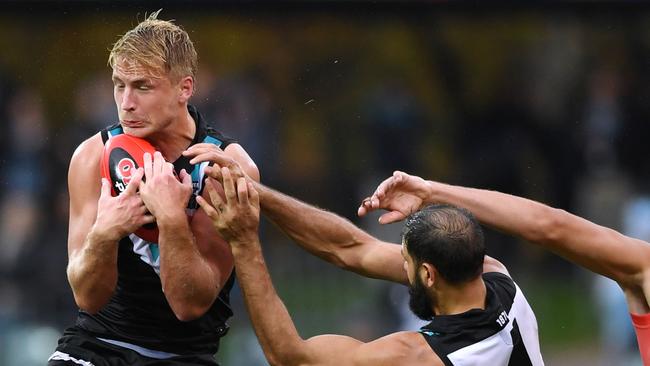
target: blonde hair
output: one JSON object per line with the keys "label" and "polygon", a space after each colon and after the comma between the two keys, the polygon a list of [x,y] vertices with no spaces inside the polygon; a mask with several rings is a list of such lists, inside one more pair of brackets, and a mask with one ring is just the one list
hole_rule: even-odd
{"label": "blonde hair", "polygon": [[130,63],[143,66],[155,73],[161,73],[168,76],[173,80],[178,80],[183,77],[188,76],[195,77],[197,70],[197,54],[193,44],[187,32],[171,21],[157,19],[161,9],[152,14],[120,38],[113,46],[108,59],[108,65],[114,69],[116,64],[125,60]]}

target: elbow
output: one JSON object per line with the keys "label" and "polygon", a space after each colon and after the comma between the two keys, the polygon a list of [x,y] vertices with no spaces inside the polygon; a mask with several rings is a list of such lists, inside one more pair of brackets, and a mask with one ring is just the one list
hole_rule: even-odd
{"label": "elbow", "polygon": [[71,261],[68,266],[66,272],[69,284],[72,291],[75,302],[79,309],[90,314],[96,314],[109,302],[114,293],[116,286],[116,278],[111,279],[107,277],[98,282],[93,276],[88,274],[85,270],[74,265],[76,262]]}
{"label": "elbow", "polygon": [[362,273],[363,266],[362,265],[363,259],[358,250],[355,250],[354,246],[347,246],[338,250],[322,254],[322,258],[341,269],[352,272],[358,273]]}
{"label": "elbow", "polygon": [[82,301],[75,298],[75,301],[80,310],[93,315],[97,313],[101,310],[101,307],[96,305],[89,302]]}
{"label": "elbow", "polygon": [[85,296],[75,293],[74,296],[75,301],[80,310],[90,314],[95,314],[99,312],[108,302],[109,298],[97,296]]}
{"label": "elbow", "polygon": [[308,357],[305,353],[305,347],[304,340],[300,340],[300,344],[294,344],[291,346],[283,349],[267,350],[265,352],[265,356],[270,366],[303,366],[311,364],[307,361]]}
{"label": "elbow", "polygon": [[300,366],[305,365],[305,363],[297,362],[296,360],[289,357],[288,357],[266,356],[267,360],[270,366]]}
{"label": "elbow", "polygon": [[278,355],[272,354],[268,354],[267,353],[266,358],[270,366],[290,366],[289,364],[285,363],[282,359],[282,357],[278,357]]}
{"label": "elbow", "polygon": [[360,261],[357,250],[355,250],[356,244],[344,244],[339,243],[332,245],[326,245],[316,248],[306,248],[309,252],[327,262],[345,270],[353,270],[357,268]]}
{"label": "elbow", "polygon": [[178,281],[166,281],[163,275],[162,284],[163,293],[171,310],[179,321],[183,322],[187,322],[195,320],[206,314],[214,302],[218,295],[217,288],[206,288],[198,287],[190,283],[178,283]]}
{"label": "elbow", "polygon": [[347,242],[341,243],[334,249],[327,252],[323,255],[327,261],[344,270],[355,272],[361,271],[363,266],[363,260],[368,251],[372,250],[373,246],[370,245],[370,238],[367,236],[351,233]]}
{"label": "elbow", "polygon": [[171,309],[178,320],[182,322],[187,322],[195,320],[200,318],[208,312],[210,306],[208,305],[189,304],[175,305],[175,306],[170,304]]}
{"label": "elbow", "polygon": [[90,314],[96,314],[108,303],[114,292],[114,287],[107,286],[103,286],[100,284],[91,287],[87,286],[82,286],[86,283],[79,284],[74,281],[70,281],[71,289],[72,289],[75,302],[79,309]]}
{"label": "elbow", "polygon": [[323,255],[324,259],[339,268],[350,271],[356,268],[355,262],[353,257],[347,255],[346,251],[342,250],[337,252],[329,253]]}
{"label": "elbow", "polygon": [[195,307],[196,308],[191,308],[179,310],[174,310],[174,313],[177,319],[182,322],[187,322],[195,320],[203,316],[207,311],[206,309]]}

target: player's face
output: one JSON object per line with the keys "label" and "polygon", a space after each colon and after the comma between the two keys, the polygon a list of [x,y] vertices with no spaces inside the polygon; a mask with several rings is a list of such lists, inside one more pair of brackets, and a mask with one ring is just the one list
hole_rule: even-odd
{"label": "player's face", "polygon": [[168,77],[160,75],[152,70],[138,64],[123,60],[115,65],[112,76],[114,87],[114,96],[121,125],[127,134],[143,138],[163,131],[172,123],[179,113],[178,87]]}
{"label": "player's face", "polygon": [[436,301],[429,295],[421,280],[416,276],[415,280],[409,287],[409,307],[414,314],[419,318],[426,321],[431,320],[435,314],[433,310]]}
{"label": "player's face", "polygon": [[401,250],[404,261],[404,269],[407,274],[409,282],[409,307],[414,314],[421,319],[426,320],[430,320],[434,315],[433,308],[435,302],[428,293],[424,285],[416,273],[416,264],[407,251],[405,243],[403,241]]}
{"label": "player's face", "polygon": [[412,258],[408,255],[404,241],[402,241],[401,249],[401,253],[404,260],[403,265],[404,270],[406,273],[408,278],[409,284],[413,284],[414,282],[414,274],[412,273],[413,269],[413,262]]}

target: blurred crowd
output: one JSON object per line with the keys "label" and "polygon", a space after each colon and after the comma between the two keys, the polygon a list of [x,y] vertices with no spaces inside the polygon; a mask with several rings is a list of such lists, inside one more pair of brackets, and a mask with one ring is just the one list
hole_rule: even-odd
{"label": "blurred crowd", "polygon": [[[598,14],[590,19],[569,13],[536,15],[529,12],[479,15],[373,14],[360,18],[353,13],[243,16],[171,12],[167,15],[190,31],[202,59],[193,103],[220,130],[238,140],[258,164],[264,182],[287,193],[343,215],[385,240],[399,242],[399,225],[380,227],[373,218],[360,220],[355,217],[358,202],[395,168],[445,182],[489,189],[525,196],[568,210],[633,236],[650,241],[650,165],[645,162],[650,126],[648,122],[650,34],[646,14]],[[39,365],[49,355],[60,332],[74,321],[76,309],[65,275],[67,224],[67,165],[76,145],[116,119],[109,68],[82,53],[70,65],[49,54],[47,62],[0,56],[0,307],[0,365]],[[538,316],[543,344],[556,351],[584,347],[597,352],[601,364],[636,364],[635,345],[622,296],[614,283],[591,276],[548,253],[489,230],[486,237],[489,253],[504,262],[526,291]],[[262,224],[262,240],[274,280],[303,336],[324,332],[338,332],[369,339],[396,329],[412,329],[419,324],[405,313],[406,289],[342,272],[301,252],[270,224]],[[128,28],[109,25],[132,20],[133,14],[112,13],[99,18],[69,15],[68,22],[50,26],[72,46],[87,36],[102,45],[100,61],[116,35]],[[264,365],[239,297],[236,293],[233,297],[236,314],[219,358],[227,365]],[[0,45],[19,31],[34,35],[26,13],[24,22],[0,22]],[[107,26],[112,32],[78,33],[70,26]],[[60,51],[41,44],[44,54]]]}

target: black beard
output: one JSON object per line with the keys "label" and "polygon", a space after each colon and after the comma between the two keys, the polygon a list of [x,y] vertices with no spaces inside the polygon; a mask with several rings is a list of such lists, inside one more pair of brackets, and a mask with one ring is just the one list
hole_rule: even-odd
{"label": "black beard", "polygon": [[409,306],[412,312],[419,318],[423,320],[428,321],[432,319],[435,314],[433,310],[434,301],[429,297],[424,286],[416,276],[414,283],[415,284],[409,285],[409,293],[410,297],[409,302]]}

